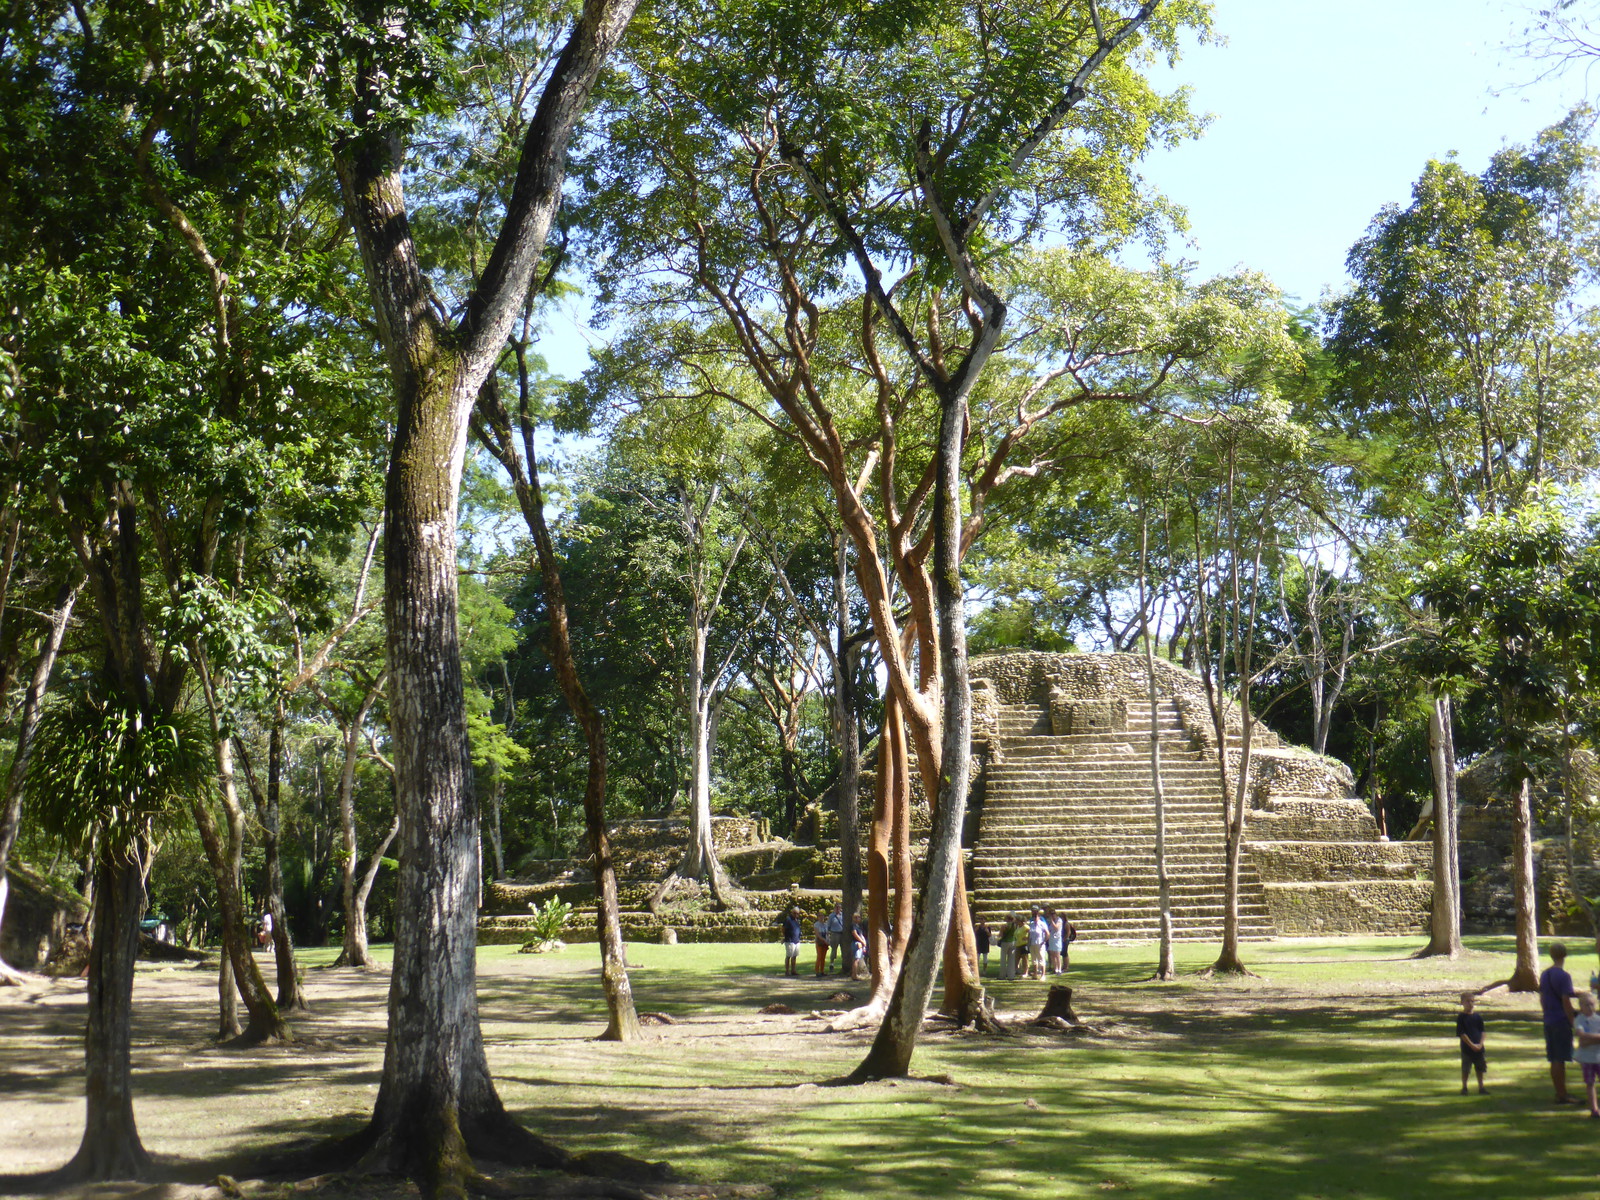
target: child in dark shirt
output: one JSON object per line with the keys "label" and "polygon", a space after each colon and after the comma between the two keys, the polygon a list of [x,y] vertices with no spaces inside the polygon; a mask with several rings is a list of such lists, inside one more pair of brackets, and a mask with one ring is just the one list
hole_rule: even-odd
{"label": "child in dark shirt", "polygon": [[1483,1017],[1475,1011],[1475,993],[1466,992],[1461,995],[1462,1010],[1456,1017],[1456,1027],[1461,1053],[1461,1094],[1468,1094],[1468,1076],[1475,1070],[1480,1095],[1488,1092],[1484,1084],[1486,1070],[1485,1041],[1485,1025]]}

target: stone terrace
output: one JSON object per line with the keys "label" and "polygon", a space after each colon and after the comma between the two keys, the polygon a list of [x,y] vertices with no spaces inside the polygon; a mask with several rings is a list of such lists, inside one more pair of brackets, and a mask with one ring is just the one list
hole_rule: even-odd
{"label": "stone terrace", "polygon": [[[1066,911],[1085,938],[1146,938],[1157,933],[1154,797],[1149,764],[1150,713],[1144,662],[1138,656],[1025,654],[984,656],[973,661],[975,751],[982,770],[973,794],[979,817],[969,873],[975,911],[992,919],[1031,903],[1052,904]],[[1349,772],[1338,762],[1282,745],[1269,729],[1257,725],[1250,778],[1246,852],[1241,865],[1240,935],[1253,938],[1302,933],[1412,932],[1424,926],[1431,892],[1428,846],[1381,841],[1366,805],[1349,797]],[[1223,909],[1224,853],[1221,786],[1203,687],[1196,677],[1158,660],[1158,736],[1168,823],[1168,862],[1176,937],[1213,940],[1220,935]],[[1230,713],[1227,736],[1235,768],[1240,722]]]}

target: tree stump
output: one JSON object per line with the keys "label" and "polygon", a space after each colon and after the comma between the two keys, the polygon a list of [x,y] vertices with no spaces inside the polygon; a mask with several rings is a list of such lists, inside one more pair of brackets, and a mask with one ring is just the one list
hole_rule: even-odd
{"label": "tree stump", "polygon": [[1052,1018],[1058,1018],[1072,1025],[1081,1024],[1072,1007],[1072,998],[1073,990],[1070,986],[1054,985],[1050,988],[1045,1004],[1035,1021],[1040,1023],[1048,1021]]}

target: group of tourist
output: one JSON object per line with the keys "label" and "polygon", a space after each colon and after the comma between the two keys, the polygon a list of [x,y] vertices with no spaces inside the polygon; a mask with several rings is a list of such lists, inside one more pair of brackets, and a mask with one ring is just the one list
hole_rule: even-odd
{"label": "group of tourist", "polygon": [[981,969],[986,974],[991,947],[998,952],[1002,978],[1010,980],[1018,977],[1042,979],[1064,973],[1069,963],[1070,946],[1077,936],[1076,928],[1065,915],[1050,906],[1034,905],[1027,915],[1019,911],[1008,916],[998,932],[992,931],[986,922],[980,919],[974,923]]}
{"label": "group of tourist", "polygon": [[[822,977],[831,970],[848,971],[853,977],[860,978],[866,974],[868,935],[865,919],[859,917],[847,934],[842,902],[836,902],[831,912],[825,912],[810,922],[816,955],[815,976]],[[778,918],[785,952],[784,975],[799,976],[798,963],[806,922],[802,907],[795,906]]]}
{"label": "group of tourist", "polygon": [[[1568,1093],[1567,1063],[1575,1061],[1581,1066],[1589,1116],[1600,1120],[1600,1104],[1597,1100],[1597,1088],[1600,1084],[1600,1014],[1596,1013],[1594,990],[1600,983],[1600,979],[1591,978],[1591,991],[1577,992],[1569,973],[1565,970],[1566,948],[1561,942],[1550,946],[1551,965],[1540,976],[1539,985],[1546,1053],[1557,1106],[1582,1103]],[[1478,1093],[1486,1093],[1485,1019],[1476,1010],[1476,993],[1468,992],[1461,995],[1462,1011],[1457,1015],[1456,1026],[1461,1058],[1461,1094],[1468,1094],[1470,1080],[1475,1073]]]}
{"label": "group of tourist", "polygon": [[[980,972],[987,975],[990,953],[999,953],[1002,978],[1044,978],[1066,972],[1070,946],[1077,936],[1077,928],[1054,907],[1034,905],[1028,914],[1019,911],[1009,916],[997,933],[982,917],[973,922]],[[831,910],[809,921],[798,904],[776,918],[784,948],[784,976],[799,976],[799,959],[809,923],[816,956],[815,975],[821,977],[835,970],[862,979],[868,972],[868,930],[864,917],[859,917],[848,930],[842,902],[836,902]]]}

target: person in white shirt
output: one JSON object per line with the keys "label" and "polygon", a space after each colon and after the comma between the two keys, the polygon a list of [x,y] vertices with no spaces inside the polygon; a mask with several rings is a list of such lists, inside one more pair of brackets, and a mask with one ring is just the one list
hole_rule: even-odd
{"label": "person in white shirt", "polygon": [[1587,991],[1578,995],[1579,1013],[1573,1020],[1573,1029],[1578,1044],[1574,1051],[1574,1060],[1580,1064],[1587,1095],[1590,1118],[1600,1118],[1600,1106],[1597,1102],[1597,1085],[1600,1081],[1600,1015],[1596,1014],[1594,996]]}

